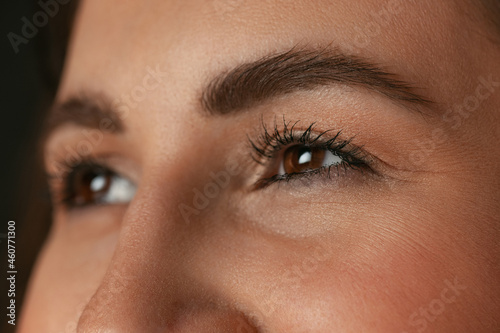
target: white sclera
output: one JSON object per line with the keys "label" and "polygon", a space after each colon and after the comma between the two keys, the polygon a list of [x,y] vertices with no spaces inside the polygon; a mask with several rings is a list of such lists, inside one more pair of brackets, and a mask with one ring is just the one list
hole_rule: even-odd
{"label": "white sclera", "polygon": [[326,151],[323,163],[323,166],[337,165],[342,163],[343,161],[343,159],[329,151]]}
{"label": "white sclera", "polygon": [[136,185],[127,179],[118,175],[113,175],[109,180],[107,175],[98,175],[90,181],[90,189],[94,192],[99,192],[104,190],[107,184],[107,181],[111,181],[109,187],[104,195],[100,200],[100,202],[107,204],[126,203],[132,200],[135,194],[136,190]]}
{"label": "white sclera", "polygon": [[111,184],[106,194],[102,199],[103,202],[108,204],[119,203],[126,203],[132,200],[135,194],[136,190],[136,185],[129,180],[123,177],[116,175],[114,175],[111,180]]}

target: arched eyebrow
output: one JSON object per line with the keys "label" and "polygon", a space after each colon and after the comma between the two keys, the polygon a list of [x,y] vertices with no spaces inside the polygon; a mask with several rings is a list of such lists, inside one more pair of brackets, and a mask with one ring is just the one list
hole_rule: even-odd
{"label": "arched eyebrow", "polygon": [[[409,109],[420,110],[419,106],[427,108],[433,104],[429,99],[417,94],[411,84],[400,79],[398,75],[386,71],[362,58],[344,54],[335,49],[302,49],[294,48],[288,51],[264,57],[256,61],[242,64],[228,71],[217,75],[205,86],[200,95],[201,109],[212,115],[226,115],[250,108],[274,98],[295,92],[313,90],[319,87],[337,84],[362,87],[375,92],[397,103],[405,105]],[[77,125],[113,132],[123,132],[125,127],[119,113],[104,95],[94,96],[88,93],[83,93],[53,106],[48,119],[47,133],[66,123],[73,123]],[[104,121],[113,126],[102,126]]]}
{"label": "arched eyebrow", "polygon": [[400,79],[398,75],[385,71],[378,66],[362,58],[344,54],[336,49],[325,48],[317,50],[294,48],[288,51],[265,57],[257,61],[243,64],[212,79],[203,92],[201,99],[201,103],[204,109],[213,114],[225,115],[243,109],[249,108],[270,99],[297,91],[306,90],[312,90],[319,87],[339,84],[362,87],[376,92],[399,104],[404,104],[410,108],[429,107],[432,103],[429,99],[414,92],[414,88],[411,84]]}
{"label": "arched eyebrow", "polygon": [[56,103],[52,106],[44,125],[43,140],[46,140],[50,133],[60,126],[68,124],[73,124],[78,126],[101,130],[102,132],[116,133],[120,133],[125,130],[125,126],[119,111],[114,108],[108,97],[103,94],[95,94],[87,92],[83,92],[70,97],[62,102]]}

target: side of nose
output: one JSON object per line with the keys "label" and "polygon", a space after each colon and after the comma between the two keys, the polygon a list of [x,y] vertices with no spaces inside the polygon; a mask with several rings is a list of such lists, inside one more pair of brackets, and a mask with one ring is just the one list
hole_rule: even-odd
{"label": "side of nose", "polygon": [[179,193],[166,193],[156,185],[146,190],[139,190],[130,206],[122,223],[119,239],[113,258],[99,287],[83,311],[78,324],[77,333],[94,332],[252,332],[256,331],[243,314],[232,305],[230,301],[213,287],[218,284],[211,281],[209,289],[204,282],[205,277],[197,276],[191,273],[189,255],[192,242],[196,242],[196,229],[183,223],[177,208]]}

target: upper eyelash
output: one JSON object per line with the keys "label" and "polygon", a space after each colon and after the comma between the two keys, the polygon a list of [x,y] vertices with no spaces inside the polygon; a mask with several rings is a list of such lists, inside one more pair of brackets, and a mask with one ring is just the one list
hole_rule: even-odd
{"label": "upper eyelash", "polygon": [[114,171],[107,167],[94,160],[86,160],[75,166],[69,171],[63,179],[63,185],[61,202],[70,207],[73,194],[70,187],[73,182],[76,175],[83,170],[88,170],[114,173]]}
{"label": "upper eyelash", "polygon": [[80,170],[87,168],[91,168],[97,170],[107,170],[114,173],[113,169],[108,167],[103,159],[101,158],[91,156],[87,156],[86,158],[77,163],[70,163],[64,159],[58,163],[65,169],[61,174],[47,174],[48,181],[51,183],[52,200],[55,205],[62,204],[66,206],[70,206],[72,193],[70,193],[70,182],[72,181],[72,177]]}
{"label": "upper eyelash", "polygon": [[108,157],[107,155],[103,156],[96,156],[90,155],[86,156],[77,162],[70,162],[65,159],[57,160],[56,162],[63,170],[58,173],[54,172],[52,173],[46,172],[46,177],[49,181],[54,180],[64,180],[73,172],[80,167],[91,166],[98,168],[105,169],[113,169],[109,167],[108,168],[106,160]]}
{"label": "upper eyelash", "polygon": [[270,132],[262,120],[261,122],[263,133],[254,141],[247,136],[254,153],[251,157],[259,164],[264,165],[270,160],[274,159],[279,151],[293,144],[301,144],[306,146],[324,149],[340,157],[344,160],[341,164],[324,167],[299,173],[287,174],[283,176],[277,175],[273,175],[267,178],[261,178],[253,186],[257,189],[266,187],[274,183],[278,183],[282,181],[288,182],[294,179],[314,176],[324,173],[329,179],[332,168],[336,169],[338,175],[340,170],[350,168],[363,171],[365,167],[372,170],[366,160],[367,154],[363,151],[361,146],[352,146],[351,142],[354,137],[347,139],[341,139],[342,130],[336,131],[338,132],[329,139],[324,139],[327,133],[332,132],[332,130],[328,130],[317,133],[314,131],[316,123],[314,122],[302,131],[295,129],[299,121],[293,123],[287,122],[283,116],[283,130],[278,129],[276,120],[273,128]]}
{"label": "upper eyelash", "polygon": [[289,145],[295,143],[326,149],[337,154],[341,157],[360,158],[362,147],[351,147],[345,152],[345,148],[350,145],[353,138],[347,139],[340,139],[343,130],[339,130],[331,139],[323,140],[324,135],[333,131],[331,130],[323,131],[317,134],[314,133],[316,122],[311,123],[305,130],[299,132],[296,128],[299,121],[294,122],[296,123],[287,122],[283,116],[283,129],[279,130],[276,120],[274,123],[274,127],[270,133],[263,121],[261,121],[263,132],[255,141],[247,136],[250,144],[257,156],[252,153],[252,157],[258,164],[264,164],[263,160],[268,160],[274,158],[276,152]]}

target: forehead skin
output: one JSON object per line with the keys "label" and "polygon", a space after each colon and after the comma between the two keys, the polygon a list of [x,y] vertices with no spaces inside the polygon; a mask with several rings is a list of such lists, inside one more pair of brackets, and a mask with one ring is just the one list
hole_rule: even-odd
{"label": "forehead skin", "polygon": [[[169,276],[171,267],[147,258],[147,249],[168,263],[175,263],[176,279],[184,273],[173,252],[165,252],[158,239],[169,240],[167,234],[177,227],[159,221],[170,213],[159,212],[157,195],[164,195],[160,204],[179,201],[180,194],[173,189],[186,179],[186,192],[204,185],[199,174],[188,180],[185,174],[200,163],[198,157],[209,159],[205,152],[230,150],[203,144],[221,137],[209,129],[216,122],[231,122],[226,119],[210,119],[200,111],[199,97],[203,88],[214,75],[271,53],[286,51],[296,46],[334,47],[348,54],[363,56],[402,76],[417,87],[417,91],[434,102],[434,117],[416,131],[420,139],[432,137],[433,129],[439,128],[448,134],[450,149],[430,148],[429,163],[416,171],[418,182],[398,189],[383,202],[384,193],[373,194],[374,205],[335,206],[335,215],[320,203],[309,205],[296,196],[306,212],[315,218],[324,216],[367,223],[358,230],[366,242],[357,244],[351,259],[341,245],[358,242],[356,231],[339,230],[348,240],[315,236],[314,240],[327,240],[319,246],[332,256],[311,275],[302,280],[301,289],[290,288],[277,272],[281,263],[299,264],[310,243],[295,247],[295,239],[307,239],[307,231],[294,234],[295,238],[266,243],[271,237],[252,242],[221,230],[219,236],[203,244],[210,249],[187,264],[207,280],[204,287],[242,305],[242,310],[257,308],[264,303],[272,308],[267,324],[275,331],[290,332],[309,330],[328,333],[332,326],[343,332],[367,331],[384,332],[403,331],[411,314],[435,299],[459,276],[464,296],[449,304],[441,316],[425,322],[437,331],[458,331],[474,320],[487,324],[498,310],[499,283],[498,208],[500,181],[500,154],[497,148],[500,137],[499,87],[472,112],[449,115],[449,111],[475,94],[479,86],[492,75],[495,82],[500,81],[499,59],[500,47],[492,42],[487,29],[470,8],[457,1],[351,1],[204,0],[152,1],[84,0],[80,8],[61,87],[57,99],[61,101],[84,90],[103,92],[112,98],[121,98],[141,84],[148,69],[159,67],[162,72],[162,84],[147,93],[125,119],[127,147],[141,164],[143,181],[150,187],[140,189],[124,220],[114,255],[107,248],[103,259],[82,274],[95,271],[85,286],[66,281],[63,273],[56,280],[69,289],[77,289],[78,299],[58,298],[52,302],[62,308],[86,308],[80,328],[96,329],[107,322],[91,323],[93,310],[110,314],[110,323],[124,329],[128,314],[139,322],[133,310],[141,307],[131,301],[136,294],[148,299],[134,300],[146,308],[150,302],[158,306],[159,315],[176,312],[160,302],[178,297],[180,291],[167,290],[170,285],[185,285]],[[60,312],[60,318],[54,318],[55,310],[40,304],[49,297],[49,290],[60,296],[49,272],[57,270],[71,241],[62,238],[68,232],[57,221],[34,279],[21,333],[45,323],[47,328],[62,330],[76,315],[69,310]],[[310,106],[312,116],[347,124],[352,127],[365,123],[370,133],[360,133],[358,138],[371,137],[382,152],[391,155],[397,149],[381,143],[392,140],[409,149],[414,142],[404,127],[394,126],[394,139],[382,129],[389,126],[373,115],[360,119],[342,110],[335,114],[325,116],[309,95],[303,101],[283,102],[282,107]],[[145,290],[137,286],[119,301],[132,303],[120,316],[101,305],[99,297],[106,294],[116,271],[132,271],[136,266],[145,267],[139,274],[148,286]],[[272,215],[273,208],[283,214],[297,207],[292,203],[279,201],[283,207],[275,207],[268,203],[253,209],[252,214],[279,225],[279,216]],[[421,195],[427,186],[438,193],[430,199]],[[394,222],[395,227],[378,228],[380,221]],[[89,306],[85,303],[99,287],[99,291]],[[337,265],[341,259],[354,264],[347,267]],[[405,248],[409,233],[416,238]],[[411,229],[417,221],[424,221],[422,227]],[[349,197],[355,204],[362,194]],[[218,267],[218,271],[207,271],[205,266]],[[168,277],[155,276],[156,268]],[[67,280],[78,281],[77,273]],[[140,244],[138,236],[149,241]],[[251,218],[242,213],[237,218]]]}
{"label": "forehead skin", "polygon": [[[500,46],[489,41],[487,31],[492,30],[478,18],[476,7],[464,6],[463,2],[403,1],[296,1],[292,3],[285,1],[160,1],[146,5],[134,3],[96,2],[83,0],[62,86],[58,95],[59,100],[82,90],[103,91],[114,97],[131,91],[143,78],[148,67],[160,66],[168,75],[162,78],[162,85],[146,98],[146,102],[155,104],[158,109],[184,110],[161,115],[167,117],[189,117],[198,100],[201,89],[212,76],[243,62],[252,61],[270,53],[286,51],[297,45],[336,47],[348,54],[361,55],[385,66],[388,70],[401,74],[418,88],[422,94],[437,103],[436,108],[443,113],[473,93],[480,82],[478,77],[495,72]],[[467,122],[469,126],[460,126],[459,131],[470,129],[485,117],[476,117],[482,110],[490,111],[497,101],[489,97]],[[495,132],[500,114],[488,111],[487,120],[481,124],[487,132]],[[137,113],[132,113],[130,122],[139,127],[144,124],[143,132],[152,130],[147,121],[134,122]],[[156,117],[156,112],[140,113],[140,118]],[[160,130],[173,130],[162,125]],[[162,95],[161,99],[151,98]]]}
{"label": "forehead skin", "polygon": [[[206,82],[207,76],[245,60],[253,60],[269,52],[286,50],[296,45],[330,45],[339,47],[347,53],[360,54],[390,65],[395,72],[405,73],[409,79],[426,88],[435,100],[452,103],[458,94],[465,96],[475,85],[473,73],[489,72],[497,54],[490,51],[494,47],[485,37],[484,28],[462,3],[446,2],[437,4],[431,1],[334,1],[297,1],[291,2],[271,1],[219,1],[166,1],[146,5],[131,3],[118,6],[112,1],[101,2],[85,1],[79,17],[92,23],[77,25],[73,50],[66,75],[72,81],[64,83],[61,95],[82,85],[96,87],[97,82],[107,87],[122,83],[114,74],[130,77],[123,85],[134,79],[130,72],[142,74],[141,64],[161,64],[168,69],[170,78],[181,88]],[[132,68],[126,64],[138,64]],[[76,61],[80,66],[71,66]],[[167,84],[171,92],[166,99],[174,92]],[[90,48],[94,52],[84,52]],[[100,80],[84,81],[96,78]]]}

